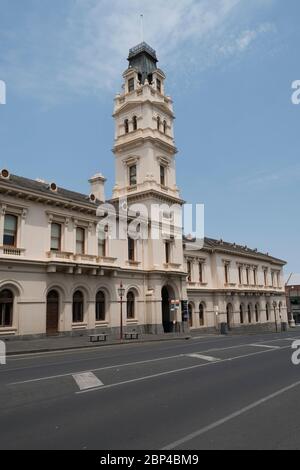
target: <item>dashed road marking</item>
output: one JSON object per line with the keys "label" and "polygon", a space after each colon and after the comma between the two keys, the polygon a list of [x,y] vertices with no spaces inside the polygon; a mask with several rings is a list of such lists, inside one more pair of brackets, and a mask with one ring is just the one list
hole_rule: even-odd
{"label": "dashed road marking", "polygon": [[210,362],[215,362],[220,361],[220,359],[210,356],[203,355],[196,353],[191,353],[193,354],[188,354],[185,356],[189,357],[204,360]]}
{"label": "dashed road marking", "polygon": [[248,346],[254,347],[258,347],[270,349],[280,349],[280,347],[278,346],[274,346],[262,344],[251,344]]}
{"label": "dashed road marking", "polygon": [[89,390],[97,387],[98,388],[104,385],[101,381],[101,380],[96,377],[92,372],[88,372],[86,373],[78,374],[74,374],[73,377],[78,386],[80,390]]}

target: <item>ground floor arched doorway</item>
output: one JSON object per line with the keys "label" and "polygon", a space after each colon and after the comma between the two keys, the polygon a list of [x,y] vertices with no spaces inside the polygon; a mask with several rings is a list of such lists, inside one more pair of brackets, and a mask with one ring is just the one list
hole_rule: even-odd
{"label": "ground floor arched doorway", "polygon": [[171,301],[176,299],[175,298],[175,297],[173,289],[169,286],[164,286],[162,289],[162,318],[163,328],[165,333],[169,333],[173,331],[173,320],[171,308]]}
{"label": "ground floor arched doorway", "polygon": [[232,304],[228,304],[226,308],[227,322],[227,326],[229,331],[232,327],[233,319],[233,309]]}
{"label": "ground floor arched doorway", "polygon": [[57,291],[53,290],[48,293],[47,298],[47,309],[46,318],[47,316],[46,325],[46,331],[47,335],[51,335],[59,333],[58,332],[59,310],[59,295]]}

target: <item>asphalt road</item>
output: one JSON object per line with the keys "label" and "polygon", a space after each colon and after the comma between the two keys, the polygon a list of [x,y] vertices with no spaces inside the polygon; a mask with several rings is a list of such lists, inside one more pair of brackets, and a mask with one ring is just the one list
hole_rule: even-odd
{"label": "asphalt road", "polygon": [[295,330],[288,333],[251,336],[219,337],[198,337],[188,340],[115,346],[85,350],[60,352],[8,357],[7,365],[0,365],[0,449],[96,449],[100,450],[129,449],[159,450],[224,449],[300,449],[300,408],[298,404],[300,391],[300,366],[293,365],[291,361],[293,339],[300,339],[300,331]]}

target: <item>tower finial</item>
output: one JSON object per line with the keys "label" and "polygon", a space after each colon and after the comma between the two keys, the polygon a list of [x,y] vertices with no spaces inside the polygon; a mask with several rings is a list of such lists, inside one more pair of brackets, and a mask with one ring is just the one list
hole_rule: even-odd
{"label": "tower finial", "polygon": [[144,40],[144,27],[143,23],[144,15],[142,14],[140,15],[141,27],[141,42],[145,41]]}

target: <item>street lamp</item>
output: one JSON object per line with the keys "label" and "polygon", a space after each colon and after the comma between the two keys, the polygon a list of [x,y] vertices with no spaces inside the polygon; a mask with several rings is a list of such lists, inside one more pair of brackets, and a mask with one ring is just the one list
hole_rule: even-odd
{"label": "street lamp", "polygon": [[215,325],[217,332],[218,330],[218,320],[219,310],[219,306],[217,305],[214,306],[215,318]]}
{"label": "street lamp", "polygon": [[278,332],[278,328],[277,317],[277,306],[275,301],[273,304],[274,313],[275,321],[276,333]]}
{"label": "street lamp", "polygon": [[125,289],[123,286],[122,281],[118,290],[118,294],[120,298],[120,340],[124,339],[123,338],[123,298],[125,294]]}

